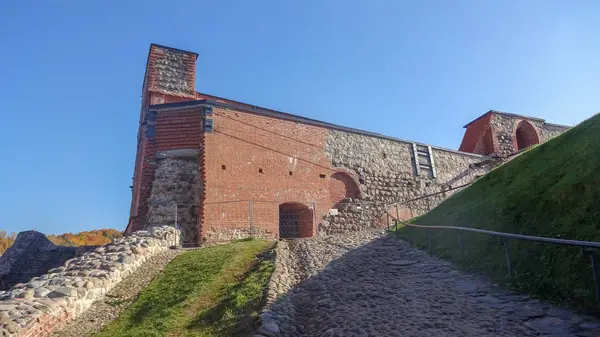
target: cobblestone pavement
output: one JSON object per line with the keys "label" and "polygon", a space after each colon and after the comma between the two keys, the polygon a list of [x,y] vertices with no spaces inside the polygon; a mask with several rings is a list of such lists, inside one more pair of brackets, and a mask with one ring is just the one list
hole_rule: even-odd
{"label": "cobblestone pavement", "polygon": [[271,306],[272,311],[262,315],[267,324],[257,334],[267,336],[279,329],[282,336],[321,336],[325,337],[344,336],[508,336],[577,336],[581,337],[600,336],[600,321],[588,316],[580,316],[520,294],[499,288],[476,276],[459,272],[449,263],[430,256],[421,250],[410,248],[407,243],[382,236],[381,232],[369,231],[322,238],[301,239],[279,243],[276,266],[278,273],[273,285],[279,293],[287,293],[276,300]]}
{"label": "cobblestone pavement", "polygon": [[175,250],[170,249],[152,256],[133,273],[115,286],[103,299],[96,302],[85,312],[74,320],[53,333],[53,336],[70,337],[79,337],[90,336],[102,329],[102,327],[114,319],[136,299],[140,291],[151,282],[154,277],[158,275],[171,260],[184,251],[183,249]]}

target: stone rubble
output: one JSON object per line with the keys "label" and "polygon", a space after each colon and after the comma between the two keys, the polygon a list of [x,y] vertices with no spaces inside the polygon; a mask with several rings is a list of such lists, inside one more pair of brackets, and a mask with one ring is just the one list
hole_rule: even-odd
{"label": "stone rubble", "polygon": [[340,235],[281,241],[276,250],[276,268],[269,285],[267,306],[261,316],[263,324],[254,337],[293,336],[357,336],[556,336],[576,336],[581,337],[600,336],[600,320],[568,311],[518,293],[500,288],[477,276],[457,271],[451,263],[429,256],[426,252],[412,248],[408,243],[388,237],[380,231],[371,230]]}
{"label": "stone rubble", "polygon": [[179,232],[172,227],[162,226],[136,232],[130,236],[119,239],[69,260],[62,266],[49,270],[47,274],[33,278],[25,284],[17,284],[7,291],[0,292],[0,336],[45,336],[58,326],[79,316],[97,300],[104,297],[114,286],[130,275],[152,256],[168,249],[174,245]]}
{"label": "stone rubble", "polygon": [[134,272],[125,278],[106,294],[104,298],[93,303],[92,306],[81,315],[68,324],[53,332],[53,336],[70,337],[81,337],[90,336],[98,332],[108,323],[119,316],[119,314],[133,303],[142,289],[146,287],[157,275],[161,273],[165,266],[178,255],[187,250],[182,249],[170,249],[158,253],[151,257]]}
{"label": "stone rubble", "polygon": [[58,246],[52,243],[44,234],[32,230],[19,233],[15,241],[0,258],[0,291],[9,289],[15,284],[27,282],[33,277],[42,275],[52,268],[60,266],[67,260],[91,250],[97,247],[89,246],[81,246],[77,247],[63,246]]}

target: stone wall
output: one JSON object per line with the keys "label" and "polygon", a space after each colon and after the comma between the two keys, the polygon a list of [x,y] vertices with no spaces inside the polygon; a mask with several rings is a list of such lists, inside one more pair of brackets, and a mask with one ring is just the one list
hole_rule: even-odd
{"label": "stone wall", "polygon": [[147,217],[149,226],[175,226],[175,204],[177,204],[177,226],[182,231],[181,245],[194,245],[198,243],[198,229],[199,223],[198,214],[202,185],[199,174],[198,160],[196,156],[189,158],[171,158],[157,159],[158,163],[156,169],[150,197],[148,201],[149,208]]}
{"label": "stone wall", "polygon": [[52,330],[82,313],[95,301],[101,298],[120,281],[134,271],[151,256],[173,245],[179,233],[172,227],[151,227],[144,231],[137,231],[133,235],[119,239],[69,260],[62,266],[49,270],[47,274],[32,279],[24,284],[18,284],[9,290],[0,292],[0,336],[38,337],[49,335]]}
{"label": "stone wall", "polygon": [[504,114],[494,114],[491,123],[493,129],[493,133],[498,145],[497,154],[504,156],[514,153],[517,149],[516,147],[515,130],[519,122],[525,121],[533,126],[534,128],[540,143],[545,142],[569,129],[569,127],[545,123],[543,120]]}
{"label": "stone wall", "polygon": [[89,246],[76,247],[58,246],[53,244],[44,234],[34,231],[26,231],[18,234],[17,238],[13,244],[0,258],[0,290],[6,290],[18,283],[23,283],[28,281],[32,278],[43,274],[52,268],[60,266],[69,259],[83,252],[88,251],[94,248]]}
{"label": "stone wall", "polygon": [[[338,216],[325,216],[319,225],[319,232],[328,234],[368,228],[374,226],[385,226],[387,220],[386,211],[393,215],[396,213],[395,208],[389,204],[411,200],[422,196],[439,192],[473,181],[477,176],[482,175],[495,166],[494,164],[477,167],[473,164],[489,161],[487,157],[436,148],[432,148],[433,170],[420,167],[417,173],[417,161],[421,164],[426,164],[427,158],[420,156],[415,160],[413,144],[408,142],[395,141],[341,131],[331,130],[326,143],[326,153],[334,167],[346,169],[358,176],[361,199],[345,200],[348,204],[340,204]],[[410,218],[427,212],[457,191],[454,190],[399,205],[401,217]],[[415,144],[419,149],[424,146]]]}
{"label": "stone wall", "polygon": [[546,123],[543,123],[543,125],[540,129],[541,138],[541,142],[544,142],[563,133],[569,129],[568,127],[564,126]]}
{"label": "stone wall", "polygon": [[231,241],[249,238],[275,239],[274,235],[270,232],[263,228],[249,229],[251,228],[212,228],[208,230],[207,229],[206,234],[208,239],[204,242],[215,243],[229,242]]}

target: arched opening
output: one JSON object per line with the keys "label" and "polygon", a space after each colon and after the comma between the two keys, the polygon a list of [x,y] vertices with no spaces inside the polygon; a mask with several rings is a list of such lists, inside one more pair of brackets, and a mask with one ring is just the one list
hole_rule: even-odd
{"label": "arched opening", "polygon": [[307,205],[299,203],[284,203],[279,205],[279,238],[298,238],[311,237],[313,234],[313,212]]}
{"label": "arched opening", "polygon": [[341,202],[346,198],[356,199],[360,197],[360,190],[358,186],[354,180],[346,173],[340,172],[336,172],[330,177],[329,184],[329,189],[330,201],[335,204],[334,208],[337,208],[337,204]]}
{"label": "arched opening", "polygon": [[539,139],[537,133],[535,129],[529,122],[525,121],[520,121],[517,125],[515,132],[515,150],[519,151],[530,146],[534,145],[539,143]]}

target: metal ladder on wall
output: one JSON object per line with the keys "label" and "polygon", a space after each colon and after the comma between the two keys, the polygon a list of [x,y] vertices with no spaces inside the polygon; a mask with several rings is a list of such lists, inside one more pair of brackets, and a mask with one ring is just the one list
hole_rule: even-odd
{"label": "metal ladder on wall", "polygon": [[423,145],[412,143],[413,155],[415,168],[417,176],[420,176],[421,170],[425,170],[431,173],[431,177],[434,178],[436,177],[436,171],[431,146]]}

